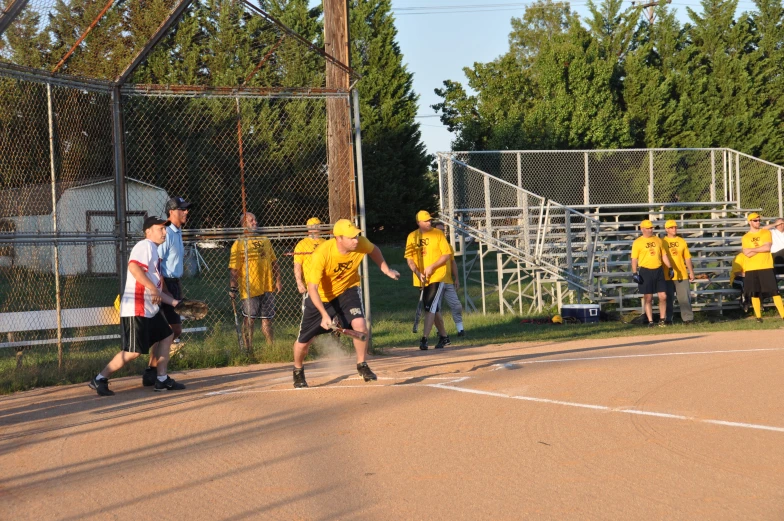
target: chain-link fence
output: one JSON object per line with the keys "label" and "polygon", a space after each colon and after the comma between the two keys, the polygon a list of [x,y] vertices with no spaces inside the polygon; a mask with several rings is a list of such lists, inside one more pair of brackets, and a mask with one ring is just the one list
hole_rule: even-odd
{"label": "chain-link fence", "polygon": [[[167,199],[178,195],[193,203],[183,230],[186,255],[182,287],[186,297],[208,301],[211,310],[203,320],[183,323],[185,345],[235,344],[235,310],[228,295],[230,250],[235,241],[244,249],[269,239],[270,268],[281,275],[281,292],[275,291],[274,332],[289,343],[300,321],[302,300],[294,278],[294,245],[309,233],[304,223],[311,217],[320,217],[324,236],[336,218],[347,217],[361,222],[354,160],[360,144],[353,139],[351,91],[325,87],[327,64],[352,72],[316,47],[320,34],[299,35],[253,4],[233,1],[197,2],[171,0],[151,5],[137,1],[83,6],[76,0],[0,0],[0,183],[0,388],[14,388],[67,379],[71,367],[98,369],[120,345],[116,302],[131,247],[142,238],[142,222],[149,215],[164,216]],[[256,215],[258,226],[247,230],[240,221],[245,211]],[[258,325],[253,345],[264,346],[264,338]]]}
{"label": "chain-link fence", "polygon": [[567,205],[590,205],[689,202],[733,202],[744,207],[762,208],[767,216],[782,215],[782,191],[780,181],[782,167],[738,152],[726,149],[646,149],[642,150],[455,152],[451,154],[458,160],[545,198]]}

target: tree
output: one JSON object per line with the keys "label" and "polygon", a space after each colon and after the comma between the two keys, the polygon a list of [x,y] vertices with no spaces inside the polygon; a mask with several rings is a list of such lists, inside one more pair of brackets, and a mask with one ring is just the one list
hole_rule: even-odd
{"label": "tree", "polygon": [[398,239],[415,226],[414,217],[419,209],[434,209],[434,184],[429,171],[433,160],[426,152],[415,117],[417,110],[417,97],[412,88],[413,77],[403,63],[403,56],[395,39],[397,35],[392,14],[390,0],[351,0],[349,5],[351,46],[350,53],[352,67],[364,77],[358,83],[362,129],[362,146],[366,203],[368,227],[373,231],[373,235],[381,239]]}

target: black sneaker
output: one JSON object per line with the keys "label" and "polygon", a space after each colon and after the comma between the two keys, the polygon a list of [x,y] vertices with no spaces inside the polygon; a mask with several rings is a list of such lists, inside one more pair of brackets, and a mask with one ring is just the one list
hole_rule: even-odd
{"label": "black sneaker", "polygon": [[763,319],[761,318],[756,318],[756,321],[759,323],[763,323]]}
{"label": "black sneaker", "polygon": [[667,321],[662,321],[658,322],[658,327],[668,327],[666,326],[671,325],[666,322]]}
{"label": "black sneaker", "polygon": [[157,379],[157,368],[147,367],[143,373],[142,380],[143,386],[147,387],[154,386]]}
{"label": "black sneaker", "polygon": [[420,347],[419,345],[420,350],[427,350],[428,348],[427,337],[422,337],[421,341],[420,342]]}
{"label": "black sneaker", "polygon": [[372,371],[369,367],[365,361],[361,363],[357,364],[357,370],[360,376],[362,376],[365,382],[373,380],[373,381],[377,380],[377,377]]}
{"label": "black sneaker", "polygon": [[305,377],[304,367],[299,369],[295,368],[293,371],[293,379],[295,388],[307,388],[308,386]]}
{"label": "black sneaker", "polygon": [[157,392],[172,390],[183,390],[186,388],[184,384],[178,383],[170,377],[167,376],[166,380],[162,382],[156,378],[155,386],[154,390]]}
{"label": "black sneaker", "polygon": [[98,395],[103,396],[113,396],[115,393],[109,389],[108,379],[104,378],[102,379],[98,379],[95,376],[88,384],[91,389],[96,390]]}
{"label": "black sneaker", "polygon": [[673,326],[673,321],[671,320],[666,320],[664,323],[665,326]]}
{"label": "black sneaker", "polygon": [[463,337],[465,336],[465,332],[464,330],[460,330],[459,332],[458,330],[457,336],[459,337]]}
{"label": "black sneaker", "polygon": [[438,342],[435,346],[435,349],[441,349],[448,345],[452,344],[451,343],[448,336],[439,336],[439,338]]}
{"label": "black sneaker", "polygon": [[652,328],[656,326],[656,323],[652,322],[648,322],[647,325],[648,328]]}

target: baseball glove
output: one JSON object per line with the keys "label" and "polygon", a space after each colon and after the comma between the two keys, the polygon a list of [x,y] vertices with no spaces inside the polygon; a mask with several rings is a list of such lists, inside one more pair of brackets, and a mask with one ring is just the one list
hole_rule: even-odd
{"label": "baseball glove", "polygon": [[197,320],[204,318],[208,311],[208,306],[204,301],[182,299],[174,309],[177,314],[186,319]]}
{"label": "baseball glove", "polygon": [[643,279],[641,275],[638,273],[634,273],[632,278],[634,282],[638,284],[638,285],[643,283]]}

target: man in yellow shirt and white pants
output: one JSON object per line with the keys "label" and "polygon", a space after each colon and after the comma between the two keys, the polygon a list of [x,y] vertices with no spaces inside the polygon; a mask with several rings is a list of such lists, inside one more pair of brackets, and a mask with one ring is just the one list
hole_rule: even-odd
{"label": "man in yellow shirt and white pants", "polygon": [[677,234],[677,223],[673,220],[668,220],[665,224],[666,235],[662,240],[663,251],[669,261],[671,268],[664,272],[667,290],[666,309],[666,324],[671,326],[674,314],[674,299],[676,292],[680,309],[681,320],[686,325],[691,324],[695,318],[690,301],[690,283],[695,280],[693,265],[688,247],[685,240]]}
{"label": "man in yellow shirt and white pants", "polygon": [[644,220],[640,223],[641,235],[633,242],[631,259],[633,278],[639,287],[639,292],[643,294],[644,304],[644,311],[647,317],[649,328],[654,326],[652,311],[653,293],[658,293],[659,301],[660,320],[659,327],[665,326],[666,318],[666,286],[662,264],[669,268],[671,267],[667,256],[662,254],[662,240],[653,234],[653,223],[649,220]]}
{"label": "man in yellow shirt and white pants", "polygon": [[418,229],[409,234],[406,242],[405,257],[413,275],[413,283],[415,287],[421,288],[423,305],[425,313],[423,336],[420,341],[420,350],[428,350],[428,337],[435,323],[440,338],[434,348],[438,349],[442,348],[450,343],[440,312],[441,299],[443,294],[444,282],[452,283],[447,264],[452,259],[452,249],[443,232],[432,226],[432,217],[429,212],[422,210],[416,214]]}

